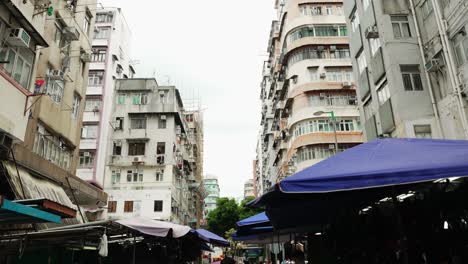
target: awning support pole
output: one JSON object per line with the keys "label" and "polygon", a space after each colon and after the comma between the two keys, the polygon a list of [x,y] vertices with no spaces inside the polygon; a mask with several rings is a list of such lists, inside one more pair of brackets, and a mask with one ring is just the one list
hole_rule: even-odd
{"label": "awning support pole", "polygon": [[77,200],[73,189],[70,183],[68,176],[66,177],[68,185],[72,194],[74,201],[77,207],[81,217],[84,223],[86,223],[87,222],[81,210],[81,208]]}

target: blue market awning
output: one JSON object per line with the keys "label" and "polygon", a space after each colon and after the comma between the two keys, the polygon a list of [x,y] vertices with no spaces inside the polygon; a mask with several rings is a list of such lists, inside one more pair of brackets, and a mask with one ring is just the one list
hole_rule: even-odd
{"label": "blue market awning", "polygon": [[46,211],[37,209],[31,206],[25,205],[8,200],[1,196],[0,197],[0,224],[19,224],[42,223],[48,222],[55,223],[61,223],[61,216],[47,212]]}
{"label": "blue market awning", "polygon": [[279,190],[284,193],[322,193],[363,189],[425,182],[452,177],[468,177],[468,141],[456,140],[405,139],[387,138],[389,139],[378,139],[349,149],[299,172],[285,179],[279,183]]}
{"label": "blue market awning", "polygon": [[236,224],[238,227],[255,226],[261,224],[268,224],[270,221],[265,212],[263,212],[247,218],[246,218],[237,222]]}
{"label": "blue market awning", "polygon": [[198,237],[206,242],[210,243],[214,245],[221,246],[229,246],[230,244],[230,242],[223,238],[207,230],[203,229],[197,229],[193,231],[196,233]]}

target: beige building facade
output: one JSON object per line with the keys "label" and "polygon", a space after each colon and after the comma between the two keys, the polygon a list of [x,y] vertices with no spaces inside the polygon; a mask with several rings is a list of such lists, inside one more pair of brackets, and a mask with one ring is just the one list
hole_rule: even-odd
{"label": "beige building facade", "polygon": [[269,58],[264,64],[261,86],[262,116],[257,155],[257,180],[256,185],[261,194],[278,181],[333,155],[337,152],[362,143],[362,132],[356,94],[356,83],[353,76],[348,31],[343,9],[343,1],[308,1],[290,0],[288,1],[276,1],[275,5],[278,12],[278,20],[272,23],[268,46]]}

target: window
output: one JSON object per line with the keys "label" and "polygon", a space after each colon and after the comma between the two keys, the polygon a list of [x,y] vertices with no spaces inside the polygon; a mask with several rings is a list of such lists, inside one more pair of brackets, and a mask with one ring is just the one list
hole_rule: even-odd
{"label": "window", "polygon": [[132,95],[132,104],[135,105],[146,105],[148,102],[148,94],[146,93],[137,93]]}
{"label": "window", "polygon": [[315,35],[318,37],[322,37],[321,36],[325,37],[332,36],[339,36],[338,29],[336,26],[316,26],[314,27],[315,31]]}
{"label": "window", "polygon": [[155,180],[155,181],[160,182],[162,182],[164,179],[164,170],[159,170],[161,171],[156,171]]}
{"label": "window", "polygon": [[359,73],[362,74],[367,67],[367,62],[365,56],[365,54],[362,50],[357,57],[356,60],[357,60]]}
{"label": "window", "polygon": [[62,39],[63,41],[62,34],[62,27],[60,23],[55,23],[55,27],[54,42],[57,47],[61,47],[63,46]]}
{"label": "window", "polygon": [[146,118],[131,118],[131,129],[146,129],[147,125]]}
{"label": "window", "polygon": [[117,201],[108,201],[108,213],[115,213],[117,208]]}
{"label": "window", "polygon": [[[298,162],[301,162],[314,159],[325,159],[330,157],[334,155],[335,153],[334,149],[327,145],[318,145],[314,146],[308,146],[300,148],[297,152],[297,158]],[[340,152],[352,147],[353,145],[344,144],[340,144],[338,147],[338,152]]]}
{"label": "window", "polygon": [[85,107],[84,111],[87,112],[96,112],[100,110],[102,101],[98,98],[87,98],[85,102]]}
{"label": "window", "polygon": [[109,27],[99,27],[98,29],[97,27],[97,32],[95,32],[94,39],[108,39],[110,35],[110,32],[111,28]]}
{"label": "window", "polygon": [[468,37],[461,35],[463,34],[458,34],[454,41],[454,48],[458,65],[460,66],[464,64],[468,61]]}
{"label": "window", "polygon": [[16,48],[5,45],[0,50],[0,61],[7,62],[2,64],[1,64],[8,74],[12,76],[14,80],[24,88],[28,89],[31,77],[32,67],[34,59],[34,54],[29,49],[23,48]]}
{"label": "window", "polygon": [[428,139],[432,138],[431,126],[429,125],[414,125],[414,129],[415,137],[418,138],[424,138]]}
{"label": "window", "polygon": [[125,104],[126,98],[126,94],[123,94],[119,93],[117,97],[117,104],[121,105]]}
{"label": "window", "polygon": [[105,71],[89,71],[88,80],[88,85],[91,86],[100,86],[103,84],[104,72]]}
{"label": "window", "polygon": [[309,70],[310,76],[310,80],[311,82],[315,82],[320,81],[319,76],[317,69],[318,68],[310,68]]}
{"label": "window", "polygon": [[96,23],[111,23],[113,18],[114,18],[114,14],[111,12],[107,13],[100,13],[96,14]]}
{"label": "window", "polygon": [[322,15],[322,6],[312,6],[310,7],[311,11],[311,15],[315,16],[316,15]]}
{"label": "window", "polygon": [[75,93],[74,93],[73,97],[72,108],[72,118],[75,119],[78,117],[80,108],[80,103],[81,99],[79,95]]}
{"label": "window", "polygon": [[331,6],[326,6],[326,14],[328,15],[332,15],[332,13],[333,7]]}
{"label": "window", "polygon": [[116,123],[114,129],[118,130],[122,130],[124,126],[124,117],[116,117]]}
{"label": "window", "polygon": [[326,73],[326,79],[327,81],[336,82],[350,82],[354,81],[353,75],[351,70],[345,69],[339,70],[341,69],[337,69],[335,70],[328,70]]}
{"label": "window", "polygon": [[118,183],[120,183],[121,177],[121,171],[119,170],[112,170],[111,175],[111,181],[113,184]]}
{"label": "window", "polygon": [[369,44],[371,49],[371,53],[373,57],[377,52],[378,52],[381,46],[380,39],[378,38],[372,38],[370,39],[369,40]]}
{"label": "window", "polygon": [[33,148],[33,152],[44,158],[48,160],[54,164],[68,171],[70,164],[72,150],[67,145],[63,143],[58,136],[56,136],[51,132],[46,130],[42,125],[38,124],[37,128],[37,132],[35,136]]}
{"label": "window", "polygon": [[89,30],[91,23],[92,16],[90,12],[88,11],[90,10],[86,10],[85,18],[84,21],[83,30],[88,36],[89,34]]}
{"label": "window", "polygon": [[157,145],[157,153],[158,155],[163,154],[165,154],[166,153],[165,148],[166,145],[165,142],[158,142]]}
{"label": "window", "polygon": [[391,16],[391,20],[394,36],[396,38],[406,38],[411,37],[411,33],[409,24],[407,16]]}
{"label": "window", "polygon": [[159,91],[159,102],[163,104],[168,103],[168,91],[166,90],[161,90],[163,91]]}
{"label": "window", "polygon": [[[298,123],[293,127],[292,131],[294,138],[305,134],[323,132],[333,132],[333,125],[329,119],[311,119],[309,120],[305,120]],[[337,128],[336,126],[337,131],[350,132],[355,131],[359,131],[360,129],[359,125],[357,120],[351,119],[337,119]]]}
{"label": "window", "polygon": [[117,142],[113,142],[113,155],[118,156],[120,156],[122,151],[122,142],[120,141],[115,141]]}
{"label": "window", "polygon": [[84,139],[95,139],[97,138],[98,130],[98,126],[96,125],[83,125],[81,133],[81,138]]}
{"label": "window", "polygon": [[343,8],[341,5],[337,5],[336,8],[336,14],[342,16],[340,15],[344,15]]}
{"label": "window", "polygon": [[109,23],[113,21],[113,13],[111,12],[107,12],[109,13],[100,13],[96,14],[96,23]]}
{"label": "window", "polygon": [[95,152],[91,151],[80,151],[79,156],[79,166],[80,168],[84,168],[93,167],[94,165]]}
{"label": "window", "polygon": [[421,6],[421,9],[423,16],[424,19],[428,17],[433,11],[432,1],[430,0],[425,0]]}
{"label": "window", "polygon": [[94,62],[104,62],[106,59],[107,51],[108,50],[100,48],[102,49],[93,49],[93,51],[91,59]]}
{"label": "window", "polygon": [[162,212],[163,210],[163,201],[161,200],[155,200],[154,203],[154,212]]}
{"label": "window", "polygon": [[369,101],[365,103],[363,107],[364,115],[366,120],[368,120],[373,116],[372,101],[373,100],[367,100]]}
{"label": "window", "polygon": [[382,105],[390,98],[390,94],[389,90],[388,85],[389,84],[385,83],[377,91],[378,100],[380,105]]}
{"label": "window", "polygon": [[131,156],[141,156],[145,155],[145,151],[146,143],[144,142],[131,142],[133,143],[129,143],[128,155]]}
{"label": "window", "polygon": [[356,9],[354,12],[354,14],[351,19],[351,24],[353,33],[355,33],[359,28],[359,27],[360,22],[359,17]]}
{"label": "window", "polygon": [[54,80],[50,78],[49,77],[46,83],[46,93],[53,101],[57,103],[61,103],[63,97],[64,83],[62,80]]}
{"label": "window", "polygon": [[423,89],[420,73],[418,65],[400,65],[400,70],[401,70],[404,88],[407,91],[422,91]]}
{"label": "window", "polygon": [[127,173],[127,182],[142,182],[143,180],[143,170],[134,169],[132,170],[128,170]]}
{"label": "window", "polygon": [[133,212],[133,210],[134,202],[132,201],[125,201],[124,204],[124,211],[125,213],[129,213]]}
{"label": "window", "polygon": [[166,116],[159,116],[158,123],[158,128],[161,129],[166,129],[167,125],[167,123]]}

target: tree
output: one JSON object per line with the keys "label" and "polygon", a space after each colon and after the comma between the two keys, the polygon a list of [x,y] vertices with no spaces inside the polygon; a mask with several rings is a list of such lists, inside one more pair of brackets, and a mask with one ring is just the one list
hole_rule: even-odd
{"label": "tree", "polygon": [[220,236],[224,236],[227,231],[235,227],[236,222],[239,221],[239,207],[234,199],[226,198],[218,198],[216,205],[218,206],[214,210],[210,212],[207,219],[208,223],[208,230]]}
{"label": "tree", "polygon": [[250,208],[245,205],[256,198],[254,197],[246,197],[241,203],[239,207],[239,219],[244,219],[262,212],[264,210],[257,208]]}

